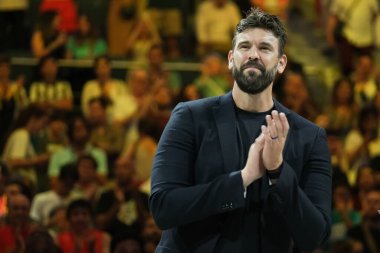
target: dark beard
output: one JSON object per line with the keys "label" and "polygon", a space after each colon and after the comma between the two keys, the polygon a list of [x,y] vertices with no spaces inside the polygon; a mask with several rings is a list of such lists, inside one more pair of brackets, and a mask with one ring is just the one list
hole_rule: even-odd
{"label": "dark beard", "polygon": [[[244,92],[251,94],[258,94],[265,90],[274,80],[276,76],[277,72],[277,63],[273,68],[268,70],[263,66],[256,61],[249,61],[241,66],[239,70],[233,62],[232,74],[239,88]],[[244,70],[250,67],[254,67],[260,70],[261,74],[256,74],[256,72],[250,72],[246,74],[243,73]]]}

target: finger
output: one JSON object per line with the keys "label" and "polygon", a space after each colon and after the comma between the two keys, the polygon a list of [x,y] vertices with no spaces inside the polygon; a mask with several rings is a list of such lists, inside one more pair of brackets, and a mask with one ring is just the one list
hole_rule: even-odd
{"label": "finger", "polygon": [[263,146],[263,145],[265,141],[265,137],[264,133],[261,133],[255,140],[255,144],[257,143],[258,145]]}
{"label": "finger", "polygon": [[264,140],[269,143],[270,143],[272,139],[271,138],[270,131],[269,133],[269,128],[267,126],[263,125],[261,127],[262,133],[264,136]]}
{"label": "finger", "polygon": [[280,119],[278,111],[274,110],[272,112],[272,116],[276,129],[277,132],[276,133],[280,136],[278,137],[282,137],[284,136],[280,133],[283,133],[283,124],[281,120]]}
{"label": "finger", "polygon": [[281,122],[282,122],[283,129],[281,133],[283,134],[283,137],[286,137],[289,131],[290,125],[289,127],[289,123],[285,114],[281,112],[279,115],[280,117]]}
{"label": "finger", "polygon": [[266,115],[267,128],[268,128],[270,136],[272,137],[270,138],[275,138],[279,135],[277,135],[277,131],[276,128],[275,123],[271,115]]}

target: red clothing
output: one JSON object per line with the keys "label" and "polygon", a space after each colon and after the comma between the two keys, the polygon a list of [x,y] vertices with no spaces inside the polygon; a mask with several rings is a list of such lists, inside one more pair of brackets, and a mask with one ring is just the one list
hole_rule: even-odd
{"label": "red clothing", "polygon": [[[104,232],[94,229],[90,231],[88,238],[90,238],[89,240],[83,241],[82,240],[81,245],[77,245],[77,243],[75,239],[75,235],[71,232],[69,231],[61,233],[57,236],[59,246],[62,252],[63,253],[70,253],[74,252],[83,253],[102,253]],[[79,248],[76,247],[80,247],[80,251],[75,251]],[[92,246],[94,251],[90,251]]]}
{"label": "red clothing", "polygon": [[[16,242],[17,242],[15,229],[10,225],[9,224],[5,224],[0,227],[0,252],[10,252],[16,248]],[[26,239],[30,234],[33,230],[35,226],[31,224],[27,224],[29,225],[23,227],[20,231],[21,238],[22,238],[24,242]]]}
{"label": "red clothing", "polygon": [[77,7],[74,1],[75,0],[43,0],[41,3],[40,7],[40,11],[42,12],[50,10],[54,10],[58,12],[60,18],[60,22],[59,29],[64,32],[71,33],[77,30],[77,22],[78,18],[77,13]]}
{"label": "red clothing", "polygon": [[7,213],[7,198],[6,194],[2,194],[4,195],[0,196],[0,216],[5,216]]}

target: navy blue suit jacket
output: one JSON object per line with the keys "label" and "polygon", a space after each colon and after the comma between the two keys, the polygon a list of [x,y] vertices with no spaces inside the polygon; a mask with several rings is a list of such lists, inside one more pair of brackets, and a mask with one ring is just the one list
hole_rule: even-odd
{"label": "navy blue suit jacket", "polygon": [[[237,133],[237,123],[232,93],[223,96],[210,98],[178,104],[174,110],[160,140],[152,169],[150,207],[156,222],[163,231],[161,240],[156,250],[157,253],[210,253],[214,252],[237,253],[249,251],[247,244],[242,242],[241,219],[245,205],[244,191],[242,181],[238,138]],[[284,151],[284,160],[280,175],[275,185],[269,185],[267,175],[260,179],[260,232],[260,251],[266,253],[282,253],[291,252],[294,245],[305,250],[311,250],[317,247],[327,239],[330,230],[331,192],[331,178],[330,155],[328,150],[325,131],[321,128],[292,112],[275,100],[275,109],[285,113],[290,124],[290,128]]]}

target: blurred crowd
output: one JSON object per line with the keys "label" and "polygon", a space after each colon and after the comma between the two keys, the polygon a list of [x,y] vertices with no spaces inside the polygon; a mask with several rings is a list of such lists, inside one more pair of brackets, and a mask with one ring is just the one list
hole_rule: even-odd
{"label": "blurred crowd", "polygon": [[[41,252],[84,253],[153,253],[162,233],[150,215],[148,205],[151,168],[158,141],[175,105],[180,102],[225,94],[232,88],[233,80],[227,68],[226,56],[230,48],[235,26],[250,6],[257,6],[282,18],[285,23],[296,13],[301,12],[303,1],[291,0],[175,0],[86,0],[0,0],[0,248],[0,252],[8,253]],[[340,67],[340,74],[332,86],[312,87],[302,65],[290,59],[284,75],[277,79],[274,90],[277,99],[292,110],[326,129],[331,156],[333,181],[332,228],[329,242],[315,252],[348,253],[380,253],[380,130],[380,72],[373,54],[380,43],[379,20],[380,3],[376,0],[314,0],[315,30],[326,31],[326,55]],[[12,73],[12,53],[18,50],[38,59],[38,65],[31,67],[36,75],[28,81],[23,74],[16,78]],[[60,59],[93,60],[92,71],[77,69],[72,75],[80,85],[79,95],[75,94],[72,82],[61,72]],[[188,83],[179,71],[169,70],[163,64],[168,61],[174,62],[190,58],[201,65],[196,77]],[[136,68],[127,70],[124,79],[114,77],[113,59],[128,59],[138,63]],[[327,102],[322,104],[312,91],[316,89],[322,90]],[[335,33],[341,20],[346,21],[339,37]]]}

